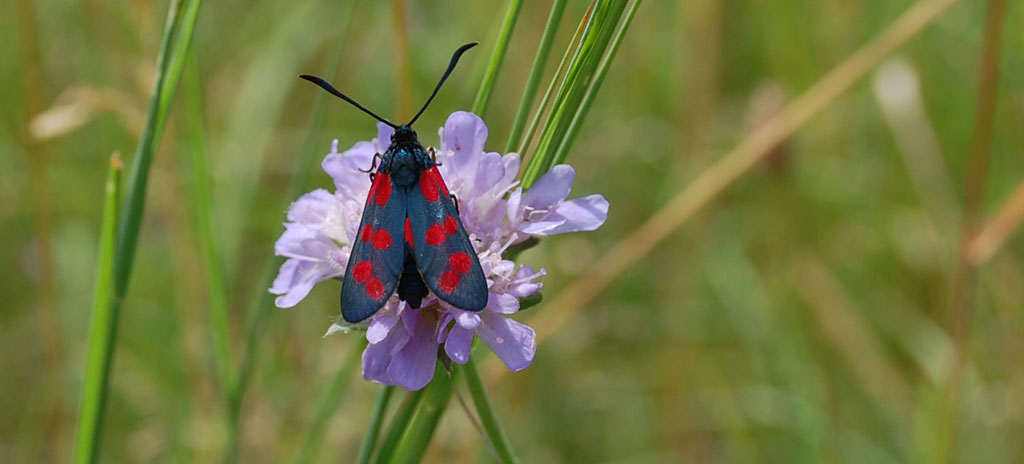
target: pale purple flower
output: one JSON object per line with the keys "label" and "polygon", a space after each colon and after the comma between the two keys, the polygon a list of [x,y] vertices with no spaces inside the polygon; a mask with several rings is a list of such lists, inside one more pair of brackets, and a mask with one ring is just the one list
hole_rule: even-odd
{"label": "pale purple flower", "polygon": [[[363,354],[363,374],[366,379],[413,390],[422,389],[433,378],[439,346],[454,363],[467,363],[474,335],[482,339],[513,372],[529,367],[535,355],[536,341],[533,329],[509,317],[520,309],[520,299],[536,294],[543,284],[537,281],[545,272],[501,258],[508,247],[533,237],[599,228],[607,217],[608,203],[600,194],[567,201],[575,171],[567,165],[556,166],[524,193],[516,178],[520,163],[519,155],[483,151],[489,129],[479,117],[469,112],[452,113],[439,133],[440,148],[435,152],[440,171],[451,193],[458,197],[461,219],[476,251],[488,283],[488,306],[476,313],[455,308],[431,294],[424,299],[420,309],[412,309],[394,295],[365,325],[368,345]],[[343,277],[351,249],[350,238],[355,236],[370,185],[369,176],[363,171],[370,168],[374,154],[385,152],[393,128],[378,123],[378,136],[373,141],[356,143],[351,149],[338,154],[336,140],[321,166],[334,179],[335,193],[319,189],[300,197],[290,208],[284,232],[274,247],[278,255],[288,257],[270,291],[278,295],[276,305],[283,308],[294,306],[320,281]],[[353,327],[340,319],[327,332],[346,331]]]}

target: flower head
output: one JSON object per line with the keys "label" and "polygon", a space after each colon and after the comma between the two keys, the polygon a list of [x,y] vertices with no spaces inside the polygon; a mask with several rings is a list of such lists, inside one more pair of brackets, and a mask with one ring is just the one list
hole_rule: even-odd
{"label": "flower head", "polygon": [[[531,365],[536,349],[535,333],[531,328],[509,317],[520,309],[520,300],[536,293],[543,285],[537,280],[546,273],[501,257],[509,247],[533,237],[599,228],[607,218],[608,202],[598,194],[566,202],[575,172],[569,165],[557,165],[524,193],[515,177],[519,169],[519,155],[483,151],[489,129],[478,116],[467,112],[453,112],[439,132],[440,146],[436,153],[442,178],[460,203],[460,217],[474,247],[488,283],[488,303],[482,311],[463,311],[429,294],[416,310],[394,295],[370,319],[365,331],[369,344],[363,354],[363,376],[370,380],[418,391],[432,380],[440,345],[454,363],[467,363],[473,338],[477,336],[497,354],[510,370],[517,371]],[[278,296],[274,303],[282,309],[296,305],[320,281],[343,276],[371,182],[366,172],[376,153],[385,153],[393,128],[378,123],[378,136],[370,142],[359,142],[345,152],[338,153],[336,140],[321,166],[334,180],[335,193],[319,189],[300,197],[290,208],[284,232],[275,245],[276,254],[287,257],[270,291]],[[343,320],[338,320],[327,333],[348,329]]]}

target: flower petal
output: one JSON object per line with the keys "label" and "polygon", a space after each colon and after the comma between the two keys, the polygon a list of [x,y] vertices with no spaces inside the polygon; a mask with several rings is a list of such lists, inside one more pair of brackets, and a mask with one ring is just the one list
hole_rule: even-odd
{"label": "flower petal", "polygon": [[394,355],[387,371],[394,383],[412,391],[420,390],[427,385],[433,377],[436,365],[438,343],[434,335],[434,327],[421,320],[408,342]]}
{"label": "flower petal", "polygon": [[376,126],[378,131],[378,134],[374,141],[376,152],[382,154],[389,148],[391,141],[391,137],[394,133],[394,128],[379,121]]}
{"label": "flower petal", "polygon": [[394,330],[389,333],[388,337],[378,343],[371,343],[367,346],[362,355],[362,365],[363,377],[368,380],[374,381],[388,385],[393,385],[394,383],[388,373],[388,367],[392,361],[392,353],[396,345],[400,346],[405,338],[407,337],[403,330]]}
{"label": "flower petal", "polygon": [[450,115],[444,126],[445,148],[454,152],[450,162],[457,172],[459,178],[472,180],[476,172],[477,161],[483,151],[488,134],[488,128],[480,117],[470,112],[458,111]]}
{"label": "flower petal", "polygon": [[470,355],[472,342],[474,334],[474,330],[468,330],[458,326],[452,328],[445,343],[445,352],[451,360],[459,364],[466,364]]}
{"label": "flower petal", "polygon": [[603,196],[595,194],[582,198],[560,203],[544,220],[551,222],[560,222],[556,226],[537,235],[550,235],[580,231],[592,231],[603,225],[607,218],[609,203]]}
{"label": "flower petal", "polygon": [[378,343],[385,339],[400,319],[397,314],[380,314],[384,311],[379,311],[371,320],[367,328],[366,337],[369,343],[373,344]]}
{"label": "flower petal", "polygon": [[[327,263],[297,260],[292,259],[286,262],[282,267],[270,290],[272,293],[283,294],[275,299],[275,305],[280,308],[289,308],[295,305],[307,296],[315,284],[326,279],[343,275]],[[297,264],[289,265],[292,261]]]}
{"label": "flower petal", "polygon": [[555,166],[541,177],[523,196],[523,204],[534,209],[546,209],[568,197],[576,171],[570,166],[565,164]]}
{"label": "flower petal", "polygon": [[373,143],[362,141],[356,143],[353,147],[340,154],[335,152],[328,154],[321,163],[322,169],[331,176],[338,191],[346,198],[361,199],[369,189],[370,183],[368,175],[360,171],[371,168],[373,156],[377,151]]}
{"label": "flower petal", "polygon": [[493,313],[485,312],[481,314],[484,323],[477,329],[477,334],[495,353],[506,365],[511,371],[518,371],[526,368],[532,363],[536,350],[535,331],[528,326],[519,322]]}
{"label": "flower petal", "polygon": [[509,294],[502,294],[490,293],[486,308],[493,312],[503,314],[512,314],[518,311],[520,306],[518,298],[516,296]]}

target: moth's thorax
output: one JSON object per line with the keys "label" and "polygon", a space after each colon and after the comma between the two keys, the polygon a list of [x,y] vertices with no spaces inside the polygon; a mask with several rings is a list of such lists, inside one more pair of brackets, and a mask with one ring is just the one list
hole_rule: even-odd
{"label": "moth's thorax", "polygon": [[408,126],[403,125],[398,127],[391,138],[391,143],[382,158],[380,172],[389,174],[397,187],[405,189],[410,188],[415,184],[423,170],[428,169],[435,164],[418,140],[416,133]]}

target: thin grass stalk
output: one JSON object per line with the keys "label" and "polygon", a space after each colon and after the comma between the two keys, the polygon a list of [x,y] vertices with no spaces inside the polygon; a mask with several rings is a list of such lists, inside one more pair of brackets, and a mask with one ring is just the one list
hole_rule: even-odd
{"label": "thin grass stalk", "polygon": [[612,40],[609,50],[597,69],[567,130],[553,157],[552,165],[560,164],[564,161],[594,100],[613,61],[620,45],[635,15],[643,0],[634,0],[621,25]]}
{"label": "thin grass stalk", "polygon": [[293,462],[300,464],[313,462],[319,449],[324,437],[327,423],[332,415],[337,409],[339,404],[347,389],[348,383],[361,358],[361,354],[367,343],[365,337],[356,337],[356,340],[351,342],[348,354],[343,364],[336,373],[330,385],[317,405],[314,411],[314,418],[308,430],[304,436],[303,441]]}
{"label": "thin grass stalk", "polygon": [[236,414],[237,400],[237,374],[231,348],[230,321],[228,314],[228,293],[221,258],[218,254],[213,231],[210,189],[211,178],[203,122],[203,105],[198,67],[198,58],[193,47],[189,55],[190,65],[187,70],[184,84],[185,88],[186,122],[189,171],[191,172],[191,201],[202,268],[206,283],[209,311],[210,333],[216,369],[225,403],[226,424],[230,424],[230,418]]}
{"label": "thin grass stalk", "polygon": [[120,178],[123,167],[119,155],[115,153],[110,159],[105,189],[105,196],[100,238],[96,282],[82,390],[74,462],[81,464],[96,462],[100,440],[108,380],[118,318],[117,306],[111,304],[113,299],[114,263],[116,244],[116,230],[119,219],[120,195]]}
{"label": "thin grass stalk", "polygon": [[499,422],[488,397],[484,386],[472,356],[460,370],[465,372],[466,382],[477,411],[480,417],[480,421],[484,432],[489,439],[500,461],[504,464],[517,463],[517,459],[506,436],[500,426]]}
{"label": "thin grass stalk", "polygon": [[585,31],[578,55],[571,61],[562,87],[557,95],[549,118],[537,146],[535,155],[531,162],[532,171],[528,172],[531,176],[524,185],[529,186],[538,177],[549,170],[554,164],[554,155],[562,141],[587,87],[613,33],[625,6],[625,1],[607,0],[598,3],[591,26]]}
{"label": "thin grass stalk", "polygon": [[157,113],[160,117],[157,124],[157,134],[162,133],[170,114],[170,110],[178,84],[186,64],[190,59],[195,26],[202,0],[189,0],[183,7],[182,25],[176,39],[174,51],[168,65],[167,76],[167,85],[162,88],[158,100],[159,108]]}
{"label": "thin grass stalk", "polygon": [[420,462],[432,438],[433,433],[449,402],[454,392],[454,386],[459,376],[459,370],[453,370],[450,375],[442,364],[438,363],[435,375],[431,382],[424,390],[424,397],[404,434],[398,443],[394,454],[389,462],[402,464]]}
{"label": "thin grass stalk", "polygon": [[357,460],[357,464],[368,464],[371,458],[379,436],[383,421],[383,417],[395,389],[395,386],[383,385],[379,389],[375,402],[366,434],[360,448]]}
{"label": "thin grass stalk", "polygon": [[[525,156],[528,147],[533,138],[555,89],[564,70],[574,53],[578,48],[585,27],[589,20],[595,2],[592,1],[580,22],[556,69],[526,132],[515,151]],[[526,164],[527,170],[533,162],[532,155]]]}
{"label": "thin grass stalk", "polygon": [[555,37],[563,15],[567,0],[555,0],[552,6],[547,23],[540,42],[518,109],[513,121],[505,149],[505,153],[512,152],[518,145],[524,129],[549,57],[553,41]]}
{"label": "thin grass stalk", "polygon": [[[274,304],[274,296],[267,291],[271,287],[278,265],[277,260],[272,258],[267,261],[262,271],[249,311],[250,319],[247,325],[247,334],[238,377],[238,390],[235,409],[235,416],[231,420],[229,435],[231,442],[227,455],[230,461],[237,450],[238,435],[237,430],[241,403],[250,380],[259,354],[260,341],[267,318]],[[287,210],[293,200],[302,193],[309,179],[317,149],[317,138],[323,123],[326,104],[326,93],[318,92],[314,95],[308,126],[296,163],[296,171],[292,177],[280,209]],[[343,5],[340,11],[334,50],[323,74],[328,80],[333,80],[337,73],[351,16],[354,0],[350,0]]]}
{"label": "thin grass stalk", "polygon": [[522,5],[522,0],[512,0],[501,25],[497,39],[480,86],[472,107],[474,113],[483,117],[490,99],[499,72],[509,45],[511,36],[517,22]]}
{"label": "thin grass stalk", "polygon": [[[569,78],[568,70],[581,54],[584,40],[594,21],[597,0],[593,0],[584,15],[572,40],[567,48],[560,64],[553,77],[527,132],[520,145],[519,153],[525,153],[542,119],[550,99],[554,96],[555,100],[548,115],[545,125],[545,129],[541,131],[541,138],[538,142],[523,172],[522,179],[524,188],[529,188],[543,173],[541,169],[543,165],[547,164],[544,158],[544,153],[541,149],[547,128],[551,124],[558,107],[558,103]],[[562,75],[563,69],[566,69],[566,74]]]}
{"label": "thin grass stalk", "polygon": [[[161,121],[165,118],[161,113],[160,96],[166,92],[167,76],[174,32],[177,27],[181,0],[172,0],[169,7],[157,60],[157,69],[154,86],[147,111],[146,122],[135,152],[127,193],[127,201],[120,216],[117,253],[115,260],[115,297],[113,304],[118,305],[120,300],[125,296],[130,278],[144,208],[149,172],[161,132]],[[170,110],[166,106],[163,111]]]}
{"label": "thin grass stalk", "polygon": [[375,459],[372,461],[376,464],[381,464],[390,463],[393,455],[399,443],[409,427],[409,424],[425,394],[425,388],[417,391],[409,393],[393,417],[389,425],[389,429],[379,447]]}
{"label": "thin grass stalk", "polygon": [[988,174],[989,154],[994,124],[1003,24],[1005,20],[1006,0],[989,0],[985,24],[982,56],[979,66],[978,98],[976,102],[975,115],[968,155],[968,161],[960,247],[958,249],[956,271],[952,285],[949,327],[961,359],[965,352],[966,325],[970,314],[970,290],[973,273],[966,256],[967,246],[978,226]]}
{"label": "thin grass stalk", "polygon": [[983,265],[1000,250],[1007,240],[1020,226],[1024,218],[1024,180],[1021,180],[1009,197],[987,223],[978,229],[979,231],[967,245],[966,250],[966,255],[969,262],[977,267]]}

